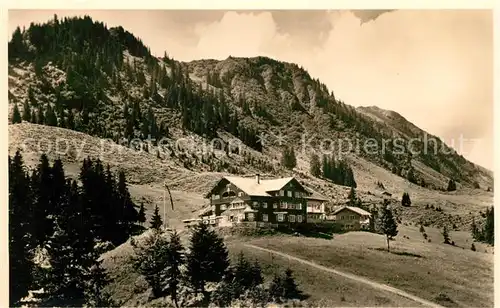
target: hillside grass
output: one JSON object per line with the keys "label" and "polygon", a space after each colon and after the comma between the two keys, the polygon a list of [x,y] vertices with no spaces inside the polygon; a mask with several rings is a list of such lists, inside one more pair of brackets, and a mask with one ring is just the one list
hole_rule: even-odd
{"label": "hillside grass", "polygon": [[401,226],[398,236],[391,242],[392,254],[385,251],[386,247],[385,238],[381,235],[372,234],[367,232],[351,232],[336,236],[331,240],[283,236],[276,236],[250,239],[248,243],[262,247],[272,249],[343,271],[362,276],[380,283],[384,283],[441,305],[452,307],[491,307],[493,303],[493,258],[492,249],[482,244],[475,244],[478,251],[474,252],[470,250],[471,238],[464,232],[451,232],[450,236],[457,246],[445,245],[439,230],[431,228],[425,228],[431,242],[425,240],[416,227]]}
{"label": "hillside grass", "polygon": [[292,270],[294,276],[300,288],[307,297],[304,304],[310,307],[415,307],[419,307],[422,305],[413,301],[389,292],[378,290],[336,275],[319,270],[292,260],[292,261],[279,256],[275,256],[266,252],[253,249],[245,246],[240,242],[232,242],[227,245],[234,259],[238,253],[243,252],[247,258],[258,261],[267,280],[270,280],[276,274],[282,274],[289,266]]}

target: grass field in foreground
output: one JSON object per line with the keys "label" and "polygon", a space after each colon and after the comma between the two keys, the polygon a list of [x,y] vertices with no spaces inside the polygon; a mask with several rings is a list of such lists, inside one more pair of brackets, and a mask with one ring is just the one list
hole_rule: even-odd
{"label": "grass field in foreground", "polygon": [[[485,246],[477,243],[478,251],[474,252],[469,249],[442,244],[442,237],[438,230],[429,228],[425,231],[433,241],[430,243],[424,240],[417,227],[401,227],[395,241],[390,241],[394,252],[408,254],[402,255],[380,250],[386,247],[384,236],[363,232],[352,232],[336,236],[331,240],[284,236],[273,236],[252,239],[247,242],[262,247],[276,250],[326,266],[368,278],[377,282],[384,283],[425,299],[445,306],[456,307],[493,307],[493,255],[490,248],[485,254]],[[458,244],[471,244],[465,232],[451,232],[451,236]],[[360,290],[358,297],[368,293],[369,287]],[[304,273],[307,277],[314,269],[309,269]],[[364,306],[373,304],[360,302]],[[332,277],[333,281],[341,279]],[[320,273],[319,277],[327,273]]]}
{"label": "grass field in foreground", "polygon": [[288,266],[293,270],[293,274],[300,288],[308,297],[305,301],[306,306],[315,307],[374,307],[378,306],[383,307],[421,307],[422,305],[413,301],[389,292],[379,290],[331,273],[325,272],[301,263],[278,256],[244,246],[242,242],[233,242],[228,245],[232,259],[236,259],[238,253],[242,251],[249,260],[257,260],[261,266],[266,280],[270,280],[275,273],[283,273]]}

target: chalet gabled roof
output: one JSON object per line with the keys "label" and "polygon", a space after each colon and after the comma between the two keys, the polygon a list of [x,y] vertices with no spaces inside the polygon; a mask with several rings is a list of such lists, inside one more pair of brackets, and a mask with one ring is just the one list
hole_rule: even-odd
{"label": "chalet gabled roof", "polygon": [[311,195],[305,198],[311,200],[325,201],[329,201],[328,198],[327,198],[319,193],[308,187],[305,187],[308,192],[312,194]]}
{"label": "chalet gabled roof", "polygon": [[[228,181],[240,189],[246,194],[250,196],[263,196],[268,197],[272,196],[267,192],[278,191],[286,185],[291,181],[296,179],[294,177],[290,177],[275,179],[261,179],[259,184],[254,177],[244,177],[230,176],[226,176],[216,183],[212,189],[206,196],[207,198],[215,187],[224,179]],[[304,187],[300,182],[296,181],[303,189],[307,191]]]}
{"label": "chalet gabled roof", "polygon": [[334,215],[345,209],[347,209],[356,213],[363,216],[371,216],[371,213],[368,212],[358,207],[344,206],[339,208],[332,213],[332,215]]}

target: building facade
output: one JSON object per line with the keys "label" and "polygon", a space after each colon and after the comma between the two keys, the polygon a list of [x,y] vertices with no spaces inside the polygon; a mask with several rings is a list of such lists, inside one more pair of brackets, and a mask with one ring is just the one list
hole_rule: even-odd
{"label": "building facade", "polygon": [[203,220],[210,224],[221,226],[232,226],[236,224],[245,224],[259,226],[268,226],[280,224],[287,224],[291,226],[307,222],[307,198],[310,194],[303,185],[301,185],[294,177],[275,179],[262,179],[259,174],[253,178],[227,176],[218,181],[205,197],[210,200],[210,208],[201,215]]}
{"label": "building facade", "polygon": [[343,206],[332,213],[328,218],[334,220],[335,224],[339,225],[343,230],[347,231],[366,230],[369,228],[370,221],[372,214],[362,209],[357,207]]}

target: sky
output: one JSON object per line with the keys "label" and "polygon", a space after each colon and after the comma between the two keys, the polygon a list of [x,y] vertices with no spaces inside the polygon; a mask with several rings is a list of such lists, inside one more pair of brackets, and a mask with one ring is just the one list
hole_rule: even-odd
{"label": "sky", "polygon": [[[177,60],[186,61],[205,58],[222,59],[232,56],[250,57],[259,55],[296,63],[306,68],[312,77],[318,78],[344,102],[354,106],[376,106],[398,112],[417,126],[440,137],[471,161],[493,170],[493,14],[487,10],[403,10],[381,11],[372,10],[272,11],[229,11],[103,10],[97,11],[9,10],[8,30],[11,34],[17,25],[29,27],[30,22],[45,22],[55,13],[59,16],[89,15],[95,19],[104,22],[110,27],[120,25],[141,39],[158,57],[166,51]],[[465,146],[460,147],[461,137]]]}

